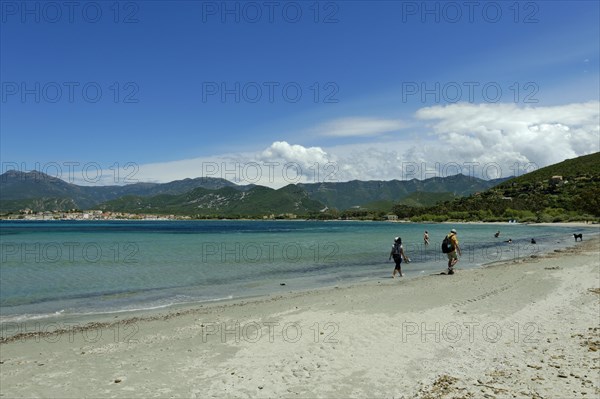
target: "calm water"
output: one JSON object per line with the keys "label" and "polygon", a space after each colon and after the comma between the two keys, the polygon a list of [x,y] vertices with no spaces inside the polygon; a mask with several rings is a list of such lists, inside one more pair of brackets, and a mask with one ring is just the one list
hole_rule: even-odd
{"label": "calm water", "polygon": [[[512,225],[408,224],[377,222],[247,221],[198,221],[22,222],[1,221],[0,226],[1,251],[0,268],[0,322],[10,322],[58,315],[93,314],[165,307],[173,304],[234,298],[386,278],[391,275],[393,264],[388,258],[394,236],[401,236],[407,253],[413,262],[402,265],[406,278],[445,270],[446,261],[440,250],[441,241],[451,227],[457,228],[464,253],[458,269],[478,267],[486,263],[553,250],[573,243],[572,233],[583,231],[577,228]],[[424,247],[422,237],[425,230],[430,232],[431,245]],[[496,230],[501,230],[500,239],[493,238]],[[531,237],[536,237],[537,245],[529,245]],[[503,243],[511,237],[513,244]]]}

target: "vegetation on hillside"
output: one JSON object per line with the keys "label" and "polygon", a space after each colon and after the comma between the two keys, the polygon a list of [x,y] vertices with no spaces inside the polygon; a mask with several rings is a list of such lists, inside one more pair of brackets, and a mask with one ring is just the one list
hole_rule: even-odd
{"label": "vegetation on hillside", "polygon": [[600,218],[600,152],[564,161],[509,180],[484,192],[446,202],[427,208],[423,208],[400,204],[394,206],[393,211],[400,218],[415,221],[436,221],[457,220],[472,221],[476,220],[487,221],[499,221],[516,220],[520,222],[553,222],[583,220],[595,220]]}
{"label": "vegetation on hillside", "polygon": [[[312,199],[319,201],[330,208],[341,210],[352,209],[358,207],[373,209],[373,204],[388,201],[392,204],[405,198],[418,202],[418,198],[410,197],[414,193],[428,193],[422,198],[427,202],[419,205],[432,205],[438,201],[424,197],[429,196],[433,197],[437,194],[443,194],[447,196],[443,199],[449,199],[447,192],[457,196],[465,196],[477,192],[481,192],[507,179],[485,180],[470,176],[459,174],[445,177],[434,177],[422,180],[413,179],[409,180],[373,181],[326,182],[322,183],[298,184],[298,186],[306,190]],[[390,211],[392,207],[388,207],[386,211]]]}
{"label": "vegetation on hillside", "polygon": [[257,217],[286,215],[289,217],[304,216],[312,212],[317,212],[323,208],[322,204],[309,198],[306,192],[300,188],[293,185],[289,185],[278,190],[260,186],[255,187],[247,191],[241,191],[231,187],[226,187],[215,190],[198,188],[180,195],[170,195],[164,194],[151,197],[127,196],[101,204],[99,208],[103,210],[136,213],[169,214],[186,215],[198,218],[253,218]]}

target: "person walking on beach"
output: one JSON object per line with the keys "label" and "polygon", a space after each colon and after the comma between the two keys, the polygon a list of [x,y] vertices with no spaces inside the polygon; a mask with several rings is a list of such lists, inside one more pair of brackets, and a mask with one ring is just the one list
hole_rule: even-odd
{"label": "person walking on beach", "polygon": [[461,250],[459,244],[457,236],[457,231],[453,228],[447,236],[446,236],[450,242],[452,246],[452,250],[447,253],[448,259],[448,275],[454,274],[454,266],[459,262],[459,256],[462,256]]}
{"label": "person walking on beach", "polygon": [[402,277],[403,275],[401,269],[401,264],[403,259],[405,260],[407,259],[402,246],[402,241],[400,237],[395,237],[390,254],[388,260],[394,259],[395,267],[392,274],[392,278],[395,278],[396,272]]}
{"label": "person walking on beach", "polygon": [[429,236],[428,231],[425,231],[423,239],[424,239],[424,245],[427,246],[429,245]]}

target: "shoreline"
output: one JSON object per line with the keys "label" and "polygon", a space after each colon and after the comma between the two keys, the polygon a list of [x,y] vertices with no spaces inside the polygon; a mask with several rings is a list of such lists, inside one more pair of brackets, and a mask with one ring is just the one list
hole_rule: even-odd
{"label": "shoreline", "polygon": [[600,382],[594,377],[600,368],[600,266],[598,260],[600,241],[597,237],[560,252],[459,271],[453,276],[425,276],[401,281],[388,279],[357,285],[218,304],[90,326],[87,331],[76,330],[44,337],[23,337],[1,345],[0,362],[1,394],[12,397],[49,396],[76,397],[86,396],[137,397],[157,396],[186,397],[344,397],[369,396],[441,398],[497,396],[506,397],[593,397],[600,394]]}
{"label": "shoreline", "polygon": [[[288,290],[263,293],[227,298],[220,298],[179,302],[145,308],[112,310],[84,313],[60,313],[32,315],[13,315],[18,320],[1,321],[2,335],[0,335],[0,344],[25,337],[32,338],[68,333],[74,328],[70,325],[76,325],[77,331],[84,331],[96,328],[100,325],[111,327],[122,323],[127,324],[131,321],[139,321],[154,320],[172,317],[172,313],[188,313],[196,309],[208,309],[220,306],[236,306],[255,302],[259,303],[277,298],[282,298],[313,294],[329,290],[362,287],[384,284],[394,285],[398,283],[392,279],[388,279],[386,274],[384,278],[373,276],[367,280],[363,277],[335,283],[306,288],[292,288]],[[474,266],[463,267],[468,260],[460,261],[457,271],[463,272],[519,262],[531,257],[541,259],[551,256],[556,252],[570,251],[583,244],[581,242],[567,244],[565,248],[551,251],[547,248],[544,252],[534,253],[523,253],[518,256],[511,256],[498,260],[488,260]],[[405,265],[405,277],[396,280],[412,280],[430,277],[441,274],[438,272],[430,273],[430,270],[424,270],[419,274],[406,277],[406,272],[411,273],[410,266]],[[69,325],[68,328],[45,329],[43,333],[39,334],[28,332],[31,327],[35,328],[38,324],[57,325]],[[20,325],[20,329],[27,332],[9,336],[3,335],[7,331],[13,331],[8,326]],[[596,231],[591,237],[596,240],[600,239]],[[439,271],[445,270],[445,266],[441,262]],[[474,222],[470,224],[489,224],[485,222]],[[31,316],[19,321],[20,316]],[[596,227],[600,231],[600,226],[586,226],[590,228]],[[553,227],[558,225],[551,223],[546,225]],[[513,223],[501,223],[508,225],[517,225]],[[465,260],[467,255],[463,254]]]}
{"label": "shoreline", "polygon": [[[84,314],[78,313],[66,315],[66,320],[52,320],[53,315],[30,320],[4,322],[3,324],[22,324],[39,323],[45,320],[57,325],[75,323],[77,331],[84,331],[94,329],[101,325],[107,327],[141,321],[167,320],[181,315],[210,310],[256,304],[283,299],[287,300],[308,295],[318,294],[335,290],[344,290],[360,288],[371,288],[383,286],[396,286],[398,281],[413,281],[435,277],[443,274],[442,272],[426,273],[404,278],[391,279],[387,276],[383,278],[374,277],[370,280],[364,281],[351,281],[330,285],[279,292],[253,295],[242,297],[175,303],[157,307],[144,309],[123,310]],[[574,243],[566,247],[548,252],[492,261],[473,267],[464,268],[460,267],[455,268],[456,272],[465,273],[489,268],[506,266],[519,263],[536,262],[578,252],[591,245],[600,245],[600,236],[595,236],[592,241]],[[71,333],[72,328],[64,329],[49,330],[42,333],[24,333],[6,337],[0,335],[0,345],[18,340]],[[446,269],[442,264],[440,270]],[[84,325],[80,325],[82,321],[86,321]]]}
{"label": "shoreline", "polygon": [[135,218],[127,219],[123,218],[105,219],[13,219],[0,217],[0,222],[4,221],[15,222],[73,222],[112,222],[116,221],[129,222],[200,222],[208,221],[209,222],[217,221],[232,222],[238,221],[261,222],[374,222],[389,223],[412,224],[463,224],[470,225],[474,224],[491,225],[506,225],[510,226],[515,225],[548,226],[566,226],[581,227],[600,228],[600,221],[545,222],[510,222],[494,221],[490,222],[482,221],[444,221],[440,222],[432,221],[427,221],[413,222],[409,220],[383,220],[361,219],[317,219],[295,218],[284,219],[244,218],[235,219],[227,218],[193,219],[176,219],[160,218],[156,219],[148,218]]}
{"label": "shoreline", "polygon": [[596,222],[586,223],[588,222],[559,222],[555,223],[529,223],[529,225],[534,226],[546,226],[550,227],[560,225],[577,227],[594,228],[600,229],[600,223]]}

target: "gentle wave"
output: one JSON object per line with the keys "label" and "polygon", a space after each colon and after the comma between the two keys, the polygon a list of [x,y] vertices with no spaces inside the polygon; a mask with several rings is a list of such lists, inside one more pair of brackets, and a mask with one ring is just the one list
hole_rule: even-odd
{"label": "gentle wave", "polygon": [[0,316],[0,325],[5,325],[9,323],[14,323],[27,322],[51,318],[55,318],[58,316],[79,317],[83,317],[103,315],[109,315],[125,313],[143,312],[168,308],[174,306],[198,304],[216,302],[234,299],[232,295],[217,298],[203,299],[191,299],[183,301],[173,301],[158,305],[149,305],[145,306],[119,309],[85,312],[76,312],[70,313],[63,310],[52,313],[40,314],[25,314],[5,316]]}

